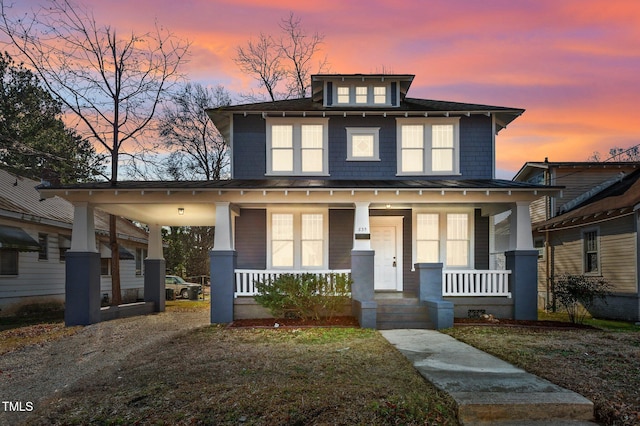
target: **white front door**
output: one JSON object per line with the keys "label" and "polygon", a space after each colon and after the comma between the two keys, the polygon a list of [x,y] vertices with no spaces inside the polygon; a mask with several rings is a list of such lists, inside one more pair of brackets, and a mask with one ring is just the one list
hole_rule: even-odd
{"label": "white front door", "polygon": [[370,220],[371,244],[372,248],[375,252],[374,261],[374,290],[402,291],[402,260],[401,256],[402,248],[402,217],[381,217],[371,216]]}

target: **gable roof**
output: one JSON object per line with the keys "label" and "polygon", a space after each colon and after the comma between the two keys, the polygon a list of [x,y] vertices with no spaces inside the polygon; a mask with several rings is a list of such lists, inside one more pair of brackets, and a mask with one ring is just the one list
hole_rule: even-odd
{"label": "gable roof", "polygon": [[[3,218],[20,222],[30,222],[48,225],[65,229],[71,232],[74,214],[74,207],[70,202],[58,196],[43,199],[38,190],[39,182],[13,174],[0,168],[0,218]],[[126,219],[119,217],[117,221],[118,237],[145,243],[148,237],[147,232]],[[98,233],[108,236],[109,224],[108,214],[99,210],[95,210],[95,228]]]}
{"label": "gable roof", "polygon": [[640,162],[626,161],[616,162],[610,161],[606,162],[584,161],[567,161],[553,162],[547,161],[537,162],[526,162],[516,174],[513,179],[515,181],[523,181],[529,179],[536,170],[547,170],[555,168],[590,169],[636,169],[640,168]]}
{"label": "gable roof", "polygon": [[636,209],[640,208],[640,170],[637,170],[632,173],[625,176],[617,183],[612,185],[590,197],[574,207],[569,211],[546,221],[538,223],[534,227],[539,231],[551,231],[576,227],[633,214]]}

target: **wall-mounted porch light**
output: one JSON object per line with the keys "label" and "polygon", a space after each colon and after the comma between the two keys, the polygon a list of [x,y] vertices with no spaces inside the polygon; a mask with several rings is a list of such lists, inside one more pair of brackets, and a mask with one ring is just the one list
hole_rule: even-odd
{"label": "wall-mounted porch light", "polygon": [[181,207],[179,208],[178,209],[178,214],[180,215],[184,215],[185,209]]}

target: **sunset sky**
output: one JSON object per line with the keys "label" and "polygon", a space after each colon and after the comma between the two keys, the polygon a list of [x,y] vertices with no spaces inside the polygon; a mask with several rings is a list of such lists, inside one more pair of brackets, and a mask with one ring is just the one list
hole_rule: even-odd
{"label": "sunset sky", "polygon": [[[255,83],[240,73],[233,60],[236,48],[262,32],[276,35],[281,20],[293,12],[302,19],[302,26],[309,32],[317,31],[325,35],[323,52],[327,55],[332,73],[366,73],[386,71],[416,75],[408,96],[414,97],[524,108],[526,112],[497,137],[497,166],[499,178],[511,178],[526,161],[584,161],[596,150],[606,159],[610,146],[629,147],[640,143],[640,115],[637,110],[640,93],[640,0],[482,0],[368,0],[358,1],[336,0],[309,1],[299,0],[83,0],[93,10],[99,24],[110,24],[121,32],[143,32],[151,28],[155,19],[178,36],[191,42],[191,57],[183,70],[193,82],[214,86],[220,84],[233,93],[248,91]],[[19,8],[38,5],[38,0],[19,0]]]}

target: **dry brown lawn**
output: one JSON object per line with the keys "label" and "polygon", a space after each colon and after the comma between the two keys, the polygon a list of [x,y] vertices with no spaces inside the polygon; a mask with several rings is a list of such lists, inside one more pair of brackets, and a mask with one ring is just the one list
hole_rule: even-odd
{"label": "dry brown lawn", "polygon": [[478,326],[462,326],[444,331],[457,339],[483,350],[550,381],[581,394],[594,402],[595,412],[597,421],[608,425],[640,425],[640,331],[617,331],[593,329],[562,329]]}
{"label": "dry brown lawn", "polygon": [[[317,425],[457,424],[454,402],[423,379],[405,358],[377,332],[355,328],[306,328],[248,329],[211,326],[200,327],[141,347],[118,362],[90,372],[67,387],[57,390],[36,402],[34,412],[11,417],[11,424],[53,425],[58,424],[172,424]],[[136,321],[126,320],[120,328],[116,323],[109,324],[114,335],[126,326],[132,329]],[[55,346],[59,352],[67,338],[77,339],[82,336],[83,329],[71,337],[61,336]],[[174,312],[175,317],[179,320],[181,312]],[[60,368],[75,369],[72,364]],[[41,348],[46,353],[48,342]]]}

